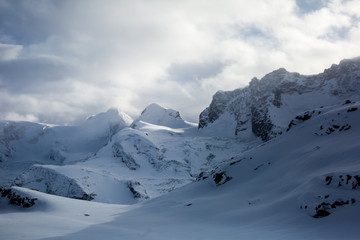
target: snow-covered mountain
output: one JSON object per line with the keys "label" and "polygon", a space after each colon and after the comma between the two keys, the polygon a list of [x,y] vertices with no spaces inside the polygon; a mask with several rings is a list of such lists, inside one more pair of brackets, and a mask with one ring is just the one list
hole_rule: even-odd
{"label": "snow-covered mountain", "polygon": [[[182,120],[179,112],[153,104],[149,105],[135,121],[114,109],[88,118],[80,126],[49,126],[35,123],[0,121],[0,186],[1,195],[0,224],[6,227],[6,231],[0,231],[0,239],[20,238],[13,222],[26,226],[21,235],[29,239],[56,237],[71,239],[203,239],[356,239],[360,232],[357,226],[360,222],[355,213],[360,209],[358,191],[360,187],[360,126],[360,58],[342,61],[318,75],[305,76],[280,69],[268,74],[260,80],[254,78],[247,87],[226,92],[220,91],[215,94],[209,107],[200,114],[199,125]],[[8,205],[7,197],[12,204],[30,208],[26,211]]]}
{"label": "snow-covered mountain", "polygon": [[211,128],[207,131],[217,130],[221,126],[225,126],[227,135],[247,135],[251,132],[265,141],[283,133],[288,127],[289,121],[297,115],[309,110],[322,106],[326,106],[343,103],[347,98],[356,101],[360,99],[360,58],[342,60],[339,65],[333,65],[320,74],[307,76],[296,73],[291,73],[282,68],[268,74],[260,80],[253,78],[248,87],[231,91],[219,91],[214,95],[210,106],[201,113],[199,119],[199,128]]}
{"label": "snow-covered mountain", "polygon": [[123,113],[119,113],[116,109],[110,109],[109,111],[90,117],[80,125],[76,126],[50,126],[42,124],[24,122],[0,121],[0,179],[1,185],[11,185],[15,177],[35,164],[64,165],[84,161],[94,155],[100,149],[105,146],[115,133],[124,128],[129,126],[132,121],[130,117]]}
{"label": "snow-covered mountain", "polygon": [[[61,126],[52,127],[29,123],[3,122],[4,129],[3,146],[7,150],[3,153],[7,156],[2,163],[3,178],[2,185],[14,185],[38,190],[47,193],[67,197],[111,203],[132,204],[146,199],[153,198],[196,180],[197,176],[204,171],[210,171],[223,162],[230,161],[231,156],[237,152],[239,147],[248,148],[248,144],[240,143],[237,139],[221,138],[215,138],[198,135],[197,125],[183,120],[177,111],[170,109],[166,109],[156,104],[150,104],[142,113],[140,117],[131,122],[128,116],[113,109],[89,118],[80,126]],[[11,139],[8,135],[14,135]]]}

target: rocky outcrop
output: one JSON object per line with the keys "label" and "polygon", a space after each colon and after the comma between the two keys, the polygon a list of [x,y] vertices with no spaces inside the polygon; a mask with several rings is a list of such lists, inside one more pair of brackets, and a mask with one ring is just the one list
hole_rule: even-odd
{"label": "rocky outcrop", "polygon": [[[315,218],[320,218],[325,217],[331,214],[343,206],[355,204],[358,202],[358,193],[360,185],[360,179],[359,170],[354,172],[334,172],[323,175],[317,177],[311,181],[307,182],[303,187],[305,192],[300,196],[299,200],[301,204],[299,207],[309,215]],[[304,189],[309,189],[309,185],[311,186],[310,189],[317,189],[316,191],[312,190],[312,192]],[[316,188],[312,187],[316,184]]]}
{"label": "rocky outcrop", "polygon": [[8,159],[9,158],[11,158],[12,154],[12,150],[9,144],[9,143],[4,140],[0,140],[0,162],[2,162]]}
{"label": "rocky outcrop", "polygon": [[[333,65],[322,73],[317,75],[301,75],[298,73],[291,73],[281,68],[266,75],[260,80],[254,77],[247,87],[230,91],[220,91],[215,94],[210,105],[199,115],[199,128],[205,128],[210,127],[217,121],[222,121],[222,117],[226,113],[233,116],[237,126],[233,130],[233,134],[236,135],[245,130],[250,129],[253,134],[265,141],[270,139],[283,132],[286,128],[278,123],[277,119],[279,116],[272,113],[272,109],[277,109],[276,112],[280,113],[285,110],[287,104],[283,98],[284,95],[298,95],[298,101],[308,102],[306,93],[318,92],[319,98],[324,94],[328,98],[332,98],[335,103],[340,103],[348,96],[359,98],[360,94],[360,58],[341,61],[339,65]],[[299,111],[306,111],[309,104],[304,104],[302,108],[300,107]],[[318,102],[313,102],[313,107],[317,106]]]}
{"label": "rocky outcrop", "polygon": [[35,203],[38,199],[37,198],[33,198],[30,196],[15,189],[11,188],[0,187],[0,197],[3,198],[8,198],[8,203],[12,205],[20,206],[24,208],[29,208],[35,205]]}
{"label": "rocky outcrop", "polygon": [[27,171],[20,175],[15,179],[14,184],[17,186],[25,187],[37,190],[43,192],[60,196],[68,197],[78,199],[89,200],[93,200],[96,194],[86,192],[75,180],[64,175],[59,173],[53,169],[42,166],[37,166],[35,165]]}
{"label": "rocky outcrop", "polygon": [[119,159],[125,166],[131,170],[136,170],[140,168],[140,166],[149,164],[156,169],[160,169],[162,165],[162,159],[163,157],[160,150],[152,140],[145,134],[135,129],[125,129],[125,130],[116,135],[111,143],[112,153],[113,157]]}
{"label": "rocky outcrop", "polygon": [[126,166],[128,168],[131,170],[135,170],[139,168],[140,166],[135,160],[132,156],[125,151],[124,150],[122,146],[119,142],[114,142],[112,145],[112,147],[113,157],[116,158],[120,159]]}
{"label": "rocky outcrop", "polygon": [[146,190],[139,182],[135,181],[128,181],[127,184],[127,186],[132,194],[134,199],[144,200],[145,199],[149,199],[149,197]]}

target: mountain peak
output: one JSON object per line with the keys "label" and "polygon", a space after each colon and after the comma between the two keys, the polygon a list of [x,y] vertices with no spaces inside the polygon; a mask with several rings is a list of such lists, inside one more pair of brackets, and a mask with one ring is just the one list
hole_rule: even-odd
{"label": "mountain peak", "polygon": [[142,111],[141,116],[146,115],[150,112],[155,113],[160,113],[158,112],[166,111],[166,108],[163,107],[156,103],[152,103],[149,105]]}
{"label": "mountain peak", "polygon": [[106,123],[113,122],[119,122],[124,126],[129,126],[133,120],[131,117],[126,114],[122,112],[119,112],[117,108],[111,108],[106,111],[107,112],[102,112],[98,114],[90,116],[86,119],[85,125],[92,124]]}
{"label": "mountain peak", "polygon": [[139,118],[135,120],[133,124],[140,121],[146,122],[152,124],[170,127],[173,128],[179,128],[186,127],[187,124],[185,122],[181,117],[179,112],[175,110],[171,109],[167,109],[155,103],[151,103],[153,104],[148,105],[142,112]]}

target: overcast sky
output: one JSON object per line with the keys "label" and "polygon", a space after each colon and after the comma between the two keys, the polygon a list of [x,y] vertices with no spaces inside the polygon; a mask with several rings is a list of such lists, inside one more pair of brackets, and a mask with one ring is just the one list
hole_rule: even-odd
{"label": "overcast sky", "polygon": [[186,0],[176,1],[162,0],[66,1],[36,1],[0,0],[0,119],[34,121],[61,124],[70,124],[87,116],[115,107],[135,118],[149,104],[155,102],[165,107],[179,110],[184,119],[197,122],[199,113],[210,103],[212,95],[218,90],[230,90],[246,86],[253,77],[261,78],[265,74],[281,67],[304,74],[319,73],[342,59],[360,56],[360,0],[297,0]]}

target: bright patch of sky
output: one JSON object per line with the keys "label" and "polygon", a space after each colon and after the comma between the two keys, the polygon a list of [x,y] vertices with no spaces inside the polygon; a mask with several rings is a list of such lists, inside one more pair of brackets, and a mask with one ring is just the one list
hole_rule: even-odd
{"label": "bright patch of sky", "polygon": [[186,120],[197,121],[198,115],[211,101],[212,95],[219,90],[229,90],[246,86],[253,77],[260,78],[270,71],[283,67],[288,70],[308,74],[318,73],[342,59],[359,56],[360,28],[360,2],[355,0],[330,0],[326,1],[304,0],[289,0],[269,1],[265,0],[243,1],[234,0],[216,1],[176,1],[155,0],[150,3],[144,0],[126,1],[109,0],[105,2],[96,0],[64,1],[21,1],[2,0],[0,4],[0,119],[19,120],[39,119],[37,121],[61,124],[70,123],[113,107],[136,118],[146,106],[153,102],[178,110]]}

